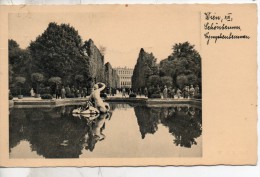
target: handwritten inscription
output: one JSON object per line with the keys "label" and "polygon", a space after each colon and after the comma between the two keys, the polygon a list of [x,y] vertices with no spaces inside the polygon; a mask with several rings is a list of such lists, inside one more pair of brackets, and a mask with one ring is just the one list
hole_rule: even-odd
{"label": "handwritten inscription", "polygon": [[[216,44],[218,40],[226,40],[245,39],[250,39],[250,36],[242,33],[242,29],[240,25],[236,24],[234,24],[234,20],[232,16],[232,13],[228,13],[223,16],[216,14],[218,13],[209,12],[205,12],[204,15],[205,20],[204,27],[205,32],[204,35],[205,40],[206,38],[207,44],[208,45],[209,45],[211,40],[213,40]],[[238,32],[239,30],[239,34]]]}

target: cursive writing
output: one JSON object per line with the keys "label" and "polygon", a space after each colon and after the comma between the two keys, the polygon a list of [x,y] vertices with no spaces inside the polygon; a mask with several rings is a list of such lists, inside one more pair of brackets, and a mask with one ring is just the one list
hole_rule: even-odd
{"label": "cursive writing", "polygon": [[209,45],[211,40],[213,40],[215,44],[217,41],[221,39],[226,40],[235,40],[246,39],[250,39],[250,36],[242,33],[242,29],[240,25],[234,23],[233,13],[228,13],[224,15],[218,15],[217,13],[213,12],[205,12],[204,15],[205,22],[204,25],[204,31],[205,29],[204,37],[206,40],[207,45]]}

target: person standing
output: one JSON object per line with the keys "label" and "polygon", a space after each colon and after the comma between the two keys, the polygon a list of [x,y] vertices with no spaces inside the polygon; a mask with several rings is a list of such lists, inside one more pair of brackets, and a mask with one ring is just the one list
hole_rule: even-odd
{"label": "person standing", "polygon": [[195,90],[193,87],[193,85],[191,85],[191,89],[190,87],[189,92],[190,98],[194,98]]}
{"label": "person standing", "polygon": [[74,98],[75,96],[75,88],[76,87],[72,86],[71,91],[71,97]]}
{"label": "person standing", "polygon": [[177,98],[180,98],[182,93],[181,94],[181,90],[178,88],[176,92],[177,96]]}
{"label": "person standing", "polygon": [[200,86],[196,85],[195,90],[194,97],[197,98],[199,97],[199,87]]}
{"label": "person standing", "polygon": [[172,98],[171,92],[172,88],[170,85],[168,88],[168,95],[167,93],[168,97],[168,98]]}
{"label": "person standing", "polygon": [[148,95],[148,91],[146,86],[144,89],[144,96],[147,97]]}
{"label": "person standing", "polygon": [[77,89],[75,91],[76,98],[79,98],[80,96],[80,91],[81,90]]}
{"label": "person standing", "polygon": [[62,86],[61,93],[61,98],[64,99],[65,97],[66,92],[64,86]]}
{"label": "person standing", "polygon": [[34,97],[35,95],[34,89],[32,87],[30,91],[31,97]]}
{"label": "person standing", "polygon": [[142,92],[141,88],[140,87],[138,91],[141,98]]}
{"label": "person standing", "polygon": [[171,98],[174,98],[175,92],[174,86],[170,91],[171,93]]}
{"label": "person standing", "polygon": [[56,95],[56,99],[59,99],[60,97],[60,89],[58,88],[60,88],[58,84],[57,83],[55,91]]}
{"label": "person standing", "polygon": [[185,86],[183,90],[183,91],[184,96],[183,94],[184,98],[188,98],[189,94],[189,91],[188,86]]}
{"label": "person standing", "polygon": [[71,96],[71,91],[69,85],[66,87],[65,88],[66,95],[64,96],[69,97]]}
{"label": "person standing", "polygon": [[126,97],[126,91],[124,87],[122,90],[122,97]]}
{"label": "person standing", "polygon": [[166,99],[168,98],[168,90],[166,84],[164,87],[163,94],[163,98]]}

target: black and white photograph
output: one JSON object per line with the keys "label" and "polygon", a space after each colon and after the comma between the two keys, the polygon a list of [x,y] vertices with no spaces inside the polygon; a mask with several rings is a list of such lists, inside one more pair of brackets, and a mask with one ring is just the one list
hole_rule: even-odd
{"label": "black and white photograph", "polygon": [[257,107],[257,5],[251,4],[136,4],[98,5],[52,5],[0,6],[0,59],[1,96],[0,109],[1,114],[0,125],[0,166],[7,167],[147,167],[147,171],[151,167],[218,165],[257,165]]}
{"label": "black and white photograph", "polygon": [[[113,12],[114,5],[107,11],[94,11],[90,8],[84,13],[8,13],[8,60],[9,82],[9,159],[49,159],[80,158],[84,159],[95,158],[183,158],[192,157],[199,158],[203,157],[202,99],[203,91],[201,63],[202,63],[200,25],[197,21],[198,15],[191,16],[180,9],[173,13],[166,13],[172,9],[167,8],[156,11],[151,8],[133,7],[126,5],[120,5],[125,9]],[[188,22],[181,19],[189,18]]]}

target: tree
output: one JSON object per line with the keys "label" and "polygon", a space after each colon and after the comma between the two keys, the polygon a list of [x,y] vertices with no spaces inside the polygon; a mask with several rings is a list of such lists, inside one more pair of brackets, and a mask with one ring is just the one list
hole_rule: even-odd
{"label": "tree", "polygon": [[84,76],[82,75],[77,75],[76,74],[75,79],[77,83],[78,87],[81,87],[81,85],[84,80]]}
{"label": "tree", "polygon": [[169,89],[170,86],[172,86],[172,78],[168,76],[163,76],[165,77],[161,77],[160,81],[161,79],[161,85],[164,86],[166,85]]}
{"label": "tree", "polygon": [[195,63],[200,65],[201,61],[201,58],[198,52],[194,49],[194,45],[192,45],[188,42],[184,42],[184,43],[175,44],[172,49],[173,49],[173,51],[172,56],[168,59],[173,60],[177,58],[188,58],[192,59]]}
{"label": "tree", "polygon": [[22,94],[21,89],[26,80],[25,77],[23,77],[17,76],[19,77],[15,77],[15,82],[18,87],[19,87],[19,91],[20,95]]}
{"label": "tree", "polygon": [[[188,42],[184,42],[184,43],[175,44],[173,47],[173,51],[172,56],[168,59],[171,60],[178,60],[182,63],[186,70],[189,70],[194,73],[197,74],[201,71],[201,58],[198,52],[194,49],[194,45],[192,45]],[[182,74],[181,72],[180,74]]]}
{"label": "tree", "polygon": [[10,39],[8,40],[8,44],[9,68],[9,88],[12,89],[14,84],[13,81],[15,80],[13,80],[16,76],[20,76],[25,77],[28,82],[26,82],[28,87],[30,83],[31,71],[32,64],[30,54],[28,49],[22,49],[20,48],[18,43],[12,39]]}
{"label": "tree", "polygon": [[83,46],[82,47],[83,52],[85,57],[86,57],[87,67],[87,74],[79,73],[83,75],[85,75],[84,76],[88,82],[86,84],[87,87],[90,88],[97,82],[105,82],[104,71],[105,67],[104,66],[104,57],[101,53],[100,51],[94,43],[95,42],[91,39],[87,40],[89,41],[85,41]]}
{"label": "tree", "polygon": [[149,99],[153,94],[160,94],[160,92],[161,78],[157,75],[152,75],[148,78],[147,85],[148,91],[148,95]]}
{"label": "tree", "polygon": [[160,64],[159,70],[159,74],[161,77],[166,76],[168,76],[173,77],[175,70],[176,65],[171,61],[167,59],[165,59],[161,61]]}
{"label": "tree", "polygon": [[13,77],[14,73],[13,70],[13,66],[11,65],[9,65],[9,88],[13,86]]}
{"label": "tree", "polygon": [[201,85],[201,58],[198,52],[194,49],[194,45],[192,45],[188,42],[184,42],[184,43],[175,44],[173,47],[173,53],[166,59],[161,61],[160,64],[160,76],[168,76],[172,77],[174,83],[177,83],[178,87],[182,88],[184,84],[190,85],[191,84],[197,84]]}
{"label": "tree", "polygon": [[52,85],[57,85],[62,83],[61,78],[59,77],[52,77],[47,81]]}
{"label": "tree", "polygon": [[33,83],[36,83],[36,93],[39,94],[39,84],[44,81],[44,77],[43,74],[39,73],[34,73],[31,75],[31,79]]}
{"label": "tree", "polygon": [[179,75],[178,77],[177,75],[176,82],[177,84],[180,89],[181,89],[185,86],[189,84],[188,81],[188,77],[185,75]]}
{"label": "tree", "polygon": [[133,73],[132,80],[132,87],[135,89],[143,88],[147,86],[147,81],[150,76],[155,75],[158,73],[158,69],[156,63],[156,58],[152,55],[154,54],[145,52],[143,48],[141,48]]}
{"label": "tree", "polygon": [[34,69],[35,71],[44,73],[46,78],[53,76],[57,76],[61,78],[65,78],[66,80],[73,79],[68,82],[72,83],[75,75],[80,73],[86,74],[86,70],[87,66],[86,59],[83,54],[82,47],[82,40],[78,33],[74,28],[67,24],[63,24],[59,25],[53,22],[49,24],[47,29],[32,42],[29,47],[35,68]]}
{"label": "tree", "polygon": [[8,42],[8,48],[9,60],[9,64],[13,65],[17,59],[19,59],[20,50],[21,50],[18,43],[14,40],[13,39],[9,39]]}
{"label": "tree", "polygon": [[160,85],[160,77],[157,75],[153,75],[149,77],[147,82],[147,86],[150,87],[154,87],[158,85]]}
{"label": "tree", "polygon": [[52,78],[48,79],[49,85],[50,83],[52,90],[51,88],[52,92],[51,90],[52,94],[53,94],[57,92],[57,88],[59,84],[60,85],[62,82],[61,78],[59,77],[50,77]]}
{"label": "tree", "polygon": [[[194,45],[191,45],[188,41],[183,43],[179,43],[174,45],[172,54],[168,58],[161,61],[159,65],[156,64],[156,59],[152,53],[146,53],[143,48],[140,50],[136,65],[135,66],[132,78],[132,85],[134,89],[143,88],[147,86],[151,88],[155,86],[155,83],[161,87],[165,85],[172,86],[174,82],[178,87],[182,89],[185,85],[189,85],[193,84],[194,85],[199,84],[201,88],[201,58],[198,52],[195,50]],[[160,77],[160,84],[156,83],[157,82]]]}

